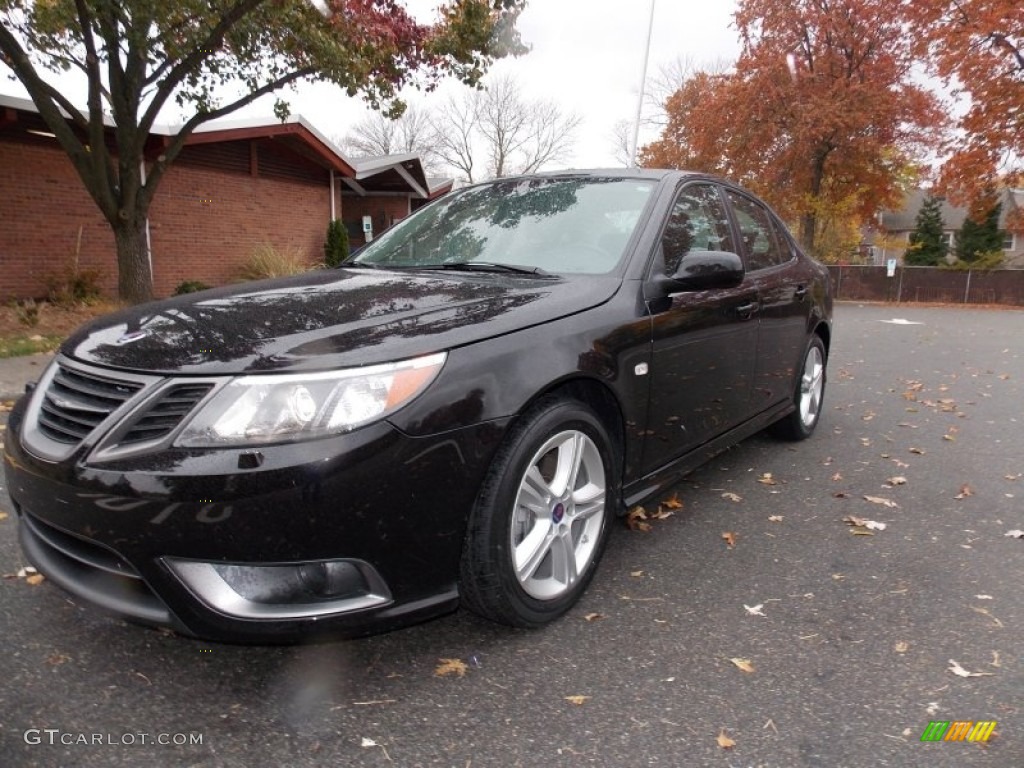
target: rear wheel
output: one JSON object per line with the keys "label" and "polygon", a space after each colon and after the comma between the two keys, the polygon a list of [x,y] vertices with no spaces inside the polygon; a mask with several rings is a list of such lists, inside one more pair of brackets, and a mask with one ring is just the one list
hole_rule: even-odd
{"label": "rear wheel", "polygon": [[792,440],[802,440],[808,438],[814,432],[820,417],[826,379],[826,363],[827,357],[823,341],[816,333],[811,339],[804,357],[802,372],[797,381],[794,397],[795,411],[772,426],[771,431],[781,438]]}
{"label": "rear wheel", "polygon": [[579,598],[591,578],[605,546],[616,487],[612,446],[605,429],[590,410],[577,401],[551,397],[539,401],[513,428],[492,464],[472,514],[462,557],[460,593],[465,606],[493,621],[530,628],[548,623],[568,610]]}

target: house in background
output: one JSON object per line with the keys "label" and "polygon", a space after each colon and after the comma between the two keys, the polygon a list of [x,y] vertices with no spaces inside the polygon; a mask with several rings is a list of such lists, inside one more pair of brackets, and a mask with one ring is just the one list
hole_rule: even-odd
{"label": "house in background", "polygon": [[[274,119],[213,122],[194,132],[162,181],[150,209],[149,228],[155,296],[169,296],[180,282],[196,280],[213,285],[231,282],[258,245],[299,251],[312,264],[322,260],[327,223],[340,217],[351,230],[359,229],[352,245],[362,244],[364,216],[376,235],[424,203],[452,189],[452,181],[427,181],[417,155],[350,160],[303,117],[295,116],[283,122]],[[117,281],[116,252],[112,232],[30,100],[0,95],[0,278],[0,300],[47,296],[49,284],[73,266],[98,271],[104,294],[115,297]],[[163,125],[151,131],[145,156],[156,158],[176,129]]]}
{"label": "house in background", "polygon": [[[873,263],[881,265],[894,258],[902,264],[903,256],[909,244],[909,237],[916,227],[916,219],[929,191],[917,189],[906,195],[900,209],[882,211],[874,225],[867,234],[865,242],[872,247]],[[999,222],[1000,229],[1006,233],[1003,244],[1004,268],[1024,268],[1024,190],[1005,189],[999,199],[1002,205]],[[968,214],[967,208],[954,206],[944,199],[940,202],[944,233],[952,254],[955,242],[955,234],[960,230]]]}

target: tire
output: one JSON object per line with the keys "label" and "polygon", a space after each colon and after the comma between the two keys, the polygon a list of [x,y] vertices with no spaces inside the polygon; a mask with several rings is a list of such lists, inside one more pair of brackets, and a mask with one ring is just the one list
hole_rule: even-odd
{"label": "tire", "polygon": [[794,397],[795,411],[770,427],[772,434],[783,439],[794,441],[804,440],[812,435],[820,418],[826,380],[827,354],[821,337],[816,334],[812,337],[804,356],[801,372],[796,382]]}
{"label": "tire", "polygon": [[538,627],[553,621],[574,605],[590,582],[607,541],[610,519],[617,508],[616,460],[609,434],[591,410],[578,401],[547,396],[530,408],[513,426],[488,471],[470,519],[460,567],[460,596],[464,606],[490,620],[517,627]]}

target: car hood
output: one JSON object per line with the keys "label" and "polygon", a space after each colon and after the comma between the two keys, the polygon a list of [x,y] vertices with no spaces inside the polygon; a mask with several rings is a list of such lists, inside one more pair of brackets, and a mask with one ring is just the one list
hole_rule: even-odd
{"label": "car hood", "polygon": [[142,372],[201,375],[287,370],[324,370],[404,359],[480,341],[586,310],[610,299],[622,282],[614,277],[546,278],[485,273],[437,273],[344,268],[311,272],[296,277],[238,285],[133,307],[98,319],[76,331],[62,346],[62,353],[74,359],[98,365]]}

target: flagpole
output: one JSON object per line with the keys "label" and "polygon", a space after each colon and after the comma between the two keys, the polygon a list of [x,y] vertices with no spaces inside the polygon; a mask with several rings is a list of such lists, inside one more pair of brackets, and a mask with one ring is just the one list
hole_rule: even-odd
{"label": "flagpole", "polygon": [[639,134],[641,116],[646,87],[646,80],[653,27],[655,0],[651,0],[650,5],[649,19],[640,85],[635,120],[633,128],[633,137],[631,149],[630,167],[636,167],[637,161]]}

